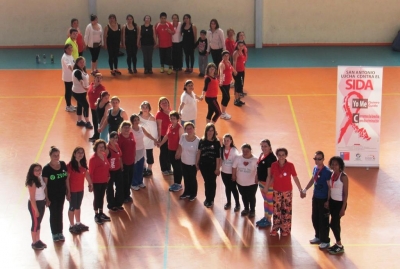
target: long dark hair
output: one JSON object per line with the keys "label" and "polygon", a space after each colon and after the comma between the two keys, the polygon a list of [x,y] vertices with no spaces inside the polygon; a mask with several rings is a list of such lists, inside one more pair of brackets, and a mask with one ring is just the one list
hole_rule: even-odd
{"label": "long dark hair", "polygon": [[128,18],[132,18],[132,23],[134,27],[134,29],[137,29],[137,24],[135,23],[133,15],[129,14],[126,16],[126,21]]}
{"label": "long dark hair", "polygon": [[85,72],[86,74],[86,68],[84,65],[83,69],[80,69],[78,65],[77,64],[81,61],[85,61],[85,58],[81,56],[79,57],[75,60],[75,63],[73,69],[75,70],[77,69]]}
{"label": "long dark hair", "polygon": [[27,174],[25,184],[25,186],[33,186],[34,183],[37,188],[40,188],[42,185],[39,179],[39,178],[34,175],[34,170],[36,167],[40,167],[42,170],[42,166],[38,163],[32,163],[30,167]]}
{"label": "long dark hair", "polygon": [[[81,146],[80,148],[79,146],[75,148],[72,154],[71,159],[69,165],[71,166],[72,170],[77,171],[75,172],[80,172],[79,168],[79,164],[80,162],[81,167],[83,167],[88,170],[86,157],[85,152],[85,151]],[[84,154],[83,158],[82,158],[79,163],[78,164],[78,162],[75,157],[75,155],[79,150],[83,150]]]}
{"label": "long dark hair", "polygon": [[184,20],[186,16],[190,21],[190,24],[192,24],[191,21],[191,15],[189,14],[185,14],[183,17],[183,22],[181,28],[181,32],[182,34],[186,25],[186,22],[185,24]]}
{"label": "long dark hair", "polygon": [[[235,48],[235,50],[238,50],[239,46],[239,44],[243,44],[245,47],[245,42],[243,41],[237,41]],[[244,56],[246,56],[245,51],[244,49],[243,52],[242,52]]]}
{"label": "long dark hair", "polygon": [[[224,139],[228,137],[229,139],[230,137],[231,141],[230,147],[232,148],[236,148],[235,144],[234,143],[233,138],[231,134],[228,133],[224,135],[223,138],[223,142],[224,140]],[[222,143],[221,152],[221,157],[222,161],[224,159],[224,155],[225,145],[226,144]]]}
{"label": "long dark hair", "polygon": [[206,127],[205,128],[204,137],[203,135],[202,140],[207,140],[207,134],[208,130],[212,128],[214,129],[214,133],[212,139],[212,141],[218,141],[218,139],[216,135],[217,132],[214,124],[212,123],[207,123]]}

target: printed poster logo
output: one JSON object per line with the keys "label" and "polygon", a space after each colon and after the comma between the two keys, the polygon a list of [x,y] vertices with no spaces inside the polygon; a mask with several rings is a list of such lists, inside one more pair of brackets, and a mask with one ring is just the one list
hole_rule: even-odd
{"label": "printed poster logo", "polygon": [[350,160],[350,152],[340,152],[340,156],[343,160],[347,161],[345,160]]}

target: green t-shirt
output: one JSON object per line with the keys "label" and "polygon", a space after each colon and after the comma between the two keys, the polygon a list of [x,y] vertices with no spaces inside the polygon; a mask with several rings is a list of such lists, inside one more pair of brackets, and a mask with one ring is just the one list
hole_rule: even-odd
{"label": "green t-shirt", "polygon": [[70,37],[66,40],[65,44],[71,44],[73,48],[72,55],[74,60],[76,60],[79,56],[78,46],[76,42],[77,41],[73,41]]}

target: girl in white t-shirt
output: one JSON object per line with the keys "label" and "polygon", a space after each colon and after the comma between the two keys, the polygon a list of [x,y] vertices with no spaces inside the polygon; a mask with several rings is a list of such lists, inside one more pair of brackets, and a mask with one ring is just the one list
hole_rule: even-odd
{"label": "girl in white t-shirt", "polygon": [[248,144],[243,144],[241,148],[242,150],[242,155],[238,156],[234,161],[232,168],[232,179],[236,181],[238,186],[239,191],[242,197],[242,200],[244,205],[244,209],[241,213],[242,216],[247,216],[252,219],[255,215],[256,198],[257,186],[258,188],[256,177],[258,164],[257,163],[258,159],[252,155],[251,146]]}
{"label": "girl in white t-shirt", "polygon": [[187,80],[184,84],[184,91],[181,96],[181,103],[178,111],[181,117],[181,125],[184,126],[185,122],[191,121],[194,125],[197,117],[197,100],[202,100],[201,98],[196,95],[193,91],[194,91],[194,84],[192,80]]}
{"label": "girl in white t-shirt", "polygon": [[239,194],[237,188],[236,182],[232,180],[232,166],[234,161],[237,156],[239,156],[239,152],[234,144],[232,136],[229,134],[225,134],[223,138],[223,145],[221,148],[221,175],[223,182],[225,186],[225,191],[227,202],[224,206],[224,209],[227,210],[231,208],[231,192],[235,200],[235,205],[234,212],[238,212],[240,209]]}
{"label": "girl in white t-shirt", "polygon": [[[140,106],[140,111],[139,115],[140,121],[140,125],[146,129],[151,136],[158,137],[158,133],[157,124],[155,117],[151,113],[151,106],[149,102],[143,101]],[[155,145],[154,141],[147,137],[144,137],[144,141],[146,153],[145,155],[146,159],[147,167],[144,164],[143,176],[148,177],[152,175],[152,166],[154,163],[153,149]]]}
{"label": "girl in white t-shirt", "polygon": [[32,241],[31,247],[34,249],[41,250],[47,247],[40,239],[40,226],[45,210],[46,203],[46,199],[45,190],[46,186],[41,175],[42,173],[42,167],[39,163],[35,163],[30,166],[27,175],[25,185],[28,189],[29,192],[28,209],[30,213],[32,221],[31,231]]}
{"label": "girl in white t-shirt", "polygon": [[68,112],[72,112],[76,111],[76,108],[71,104],[72,92],[72,88],[73,84],[72,79],[72,75],[74,64],[74,60],[72,55],[72,51],[73,49],[71,44],[66,44],[64,48],[64,53],[61,59],[62,69],[62,80],[64,81],[65,89],[65,93],[66,109],[64,109]]}

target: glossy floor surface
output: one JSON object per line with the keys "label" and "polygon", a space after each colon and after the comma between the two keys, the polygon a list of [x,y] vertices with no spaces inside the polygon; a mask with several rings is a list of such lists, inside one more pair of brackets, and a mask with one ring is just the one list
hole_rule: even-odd
{"label": "glossy floor surface", "polygon": [[[68,161],[75,146],[80,145],[86,149],[87,155],[92,154],[91,145],[86,141],[93,133],[76,126],[76,114],[66,112],[60,70],[4,70],[0,72],[1,137],[0,142],[0,177],[3,183],[0,193],[2,244],[0,255],[2,268],[395,268],[400,246],[399,212],[400,202],[400,180],[398,176],[398,153],[400,149],[398,116],[400,112],[400,97],[398,83],[400,68],[384,67],[380,169],[350,168],[346,169],[350,179],[350,193],[346,215],[342,219],[342,241],[345,247],[344,255],[332,256],[307,242],[315,236],[311,221],[311,191],[304,200],[294,194],[292,235],[286,238],[269,236],[269,230],[256,228],[255,221],[263,216],[262,196],[257,192],[256,218],[251,220],[223,207],[225,203],[224,187],[220,178],[217,179],[217,194],[214,208],[208,210],[203,206],[204,194],[203,179],[198,172],[199,194],[194,202],[178,200],[180,194],[167,191],[173,178],[162,176],[156,160],[154,177],[145,180],[146,188],[133,193],[134,204],[124,204],[125,212],[109,213],[112,221],[99,227],[94,221],[92,207],[93,193],[85,192],[82,208],[82,222],[90,227],[90,231],[74,236],[68,232],[67,201],[64,207],[64,243],[52,243],[47,209],[42,224],[42,239],[49,247],[42,251],[33,251],[30,246],[30,219],[27,207],[28,194],[24,184],[27,169],[32,162],[37,161],[44,165],[49,161],[48,150],[52,144],[61,148],[61,159]],[[271,139],[273,148],[286,147],[289,151],[288,159],[295,164],[302,186],[308,182],[313,164],[312,158],[316,150],[323,150],[328,158],[334,154],[336,95],[336,68],[308,68],[250,69],[246,71],[245,90],[249,93],[242,109],[229,104],[227,112],[233,116],[230,121],[219,120],[216,125],[219,137],[228,132],[233,135],[236,145],[247,143],[253,145],[253,155],[260,154],[259,141],[265,138]],[[159,96],[166,96],[177,108],[184,81],[189,78],[194,80],[196,94],[201,92],[204,81],[195,74],[166,75],[157,73],[146,77],[141,69],[137,75],[124,74],[116,78],[110,76],[106,70],[102,70],[105,75],[103,83],[110,93],[121,98],[121,106],[130,114],[137,112],[141,102],[148,99],[155,113]],[[205,124],[206,104],[200,101],[197,123],[197,135],[202,136]],[[158,158],[158,148],[154,154]]]}

